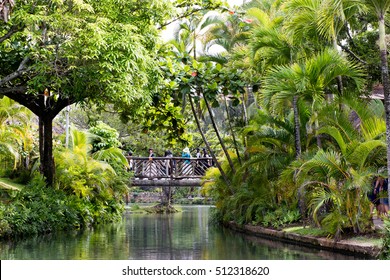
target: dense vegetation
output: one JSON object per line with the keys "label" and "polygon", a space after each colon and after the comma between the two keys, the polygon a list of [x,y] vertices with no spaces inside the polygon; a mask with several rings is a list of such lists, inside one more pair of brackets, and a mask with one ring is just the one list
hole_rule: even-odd
{"label": "dense vegetation", "polygon": [[[78,227],[115,219],[120,214],[122,194],[126,191],[127,163],[123,155],[125,151],[147,156],[147,147],[153,147],[159,156],[169,147],[177,156],[184,145],[207,148],[217,166],[207,172],[203,193],[216,201],[215,219],[221,222],[249,223],[275,227],[298,222],[318,228],[338,239],[344,233],[362,234],[373,230],[368,195],[375,176],[389,177],[390,139],[385,138],[390,124],[390,91],[388,82],[386,29],[385,22],[390,1],[252,0],[241,7],[229,8],[219,1],[143,1],[139,6],[131,1],[36,1],[35,7],[28,1],[17,1],[9,16],[3,16],[0,32],[0,93],[18,102],[3,97],[0,104],[0,154],[3,160],[2,174],[28,184],[22,191],[9,191],[0,210],[3,234],[43,232],[74,226]],[[72,108],[72,122],[78,126],[71,131],[69,145],[65,147],[62,124],[62,109],[74,102],[82,105]],[[175,25],[172,39],[166,43],[159,43],[158,32],[171,22]],[[378,93],[385,101],[371,98]],[[49,105],[44,97],[49,92]],[[45,184],[38,172],[44,173]],[[41,223],[45,219],[54,223]],[[26,108],[36,115],[36,120]]]}

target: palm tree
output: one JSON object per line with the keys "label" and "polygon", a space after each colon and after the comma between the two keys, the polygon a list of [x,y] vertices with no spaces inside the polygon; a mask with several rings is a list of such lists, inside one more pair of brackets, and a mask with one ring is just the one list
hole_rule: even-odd
{"label": "palm tree", "polygon": [[16,168],[19,163],[24,163],[24,167],[28,168],[28,160],[33,149],[33,135],[32,128],[33,124],[31,120],[32,118],[32,113],[24,107],[15,102],[7,97],[3,97],[0,101],[0,143],[1,151],[14,157],[14,168]]}
{"label": "palm tree", "polygon": [[[324,44],[323,39],[331,43],[335,51],[339,51],[338,43],[340,32],[346,28],[349,28],[348,21],[361,11],[361,4],[359,1],[339,0],[336,1],[332,0],[319,1],[321,0],[312,0],[308,1],[304,0],[290,0],[286,2],[286,10],[288,17],[286,25],[289,30],[293,33],[295,40],[301,41],[312,41],[317,48]],[[338,92],[341,94],[343,89],[341,77],[337,77]]]}
{"label": "palm tree", "polygon": [[[189,64],[192,62],[195,67],[193,74],[196,79],[197,74],[198,74],[196,66],[202,64],[197,63],[198,53],[197,44],[199,40],[204,34],[205,29],[218,22],[218,18],[206,14],[203,18],[195,17],[188,21],[183,21],[175,32],[175,39],[171,41],[171,43],[177,56],[182,58],[182,62],[185,64]],[[207,99],[202,92],[202,85],[196,82],[195,89],[196,98],[199,99],[202,97],[208,111],[211,122],[225,155],[228,160],[233,172],[235,168],[218,129],[214,117],[214,115]],[[193,116],[197,119],[202,115],[201,112],[200,101],[195,104],[191,103],[191,106],[197,105],[196,110],[192,113],[197,113],[197,116]],[[183,113],[186,105],[186,95],[182,94],[182,108]],[[199,133],[203,134],[202,129]],[[209,151],[210,155],[212,152],[210,149]],[[189,98],[192,98],[190,94]],[[206,146],[208,146],[206,142]]]}
{"label": "palm tree", "polygon": [[205,143],[206,147],[209,152],[219,171],[222,177],[225,184],[231,191],[233,193],[232,189],[230,187],[230,181],[217,158],[206,137],[203,131],[196,113],[194,103],[191,96],[190,97],[190,103],[192,112],[195,119],[198,130],[200,133],[202,137],[203,142]]}
{"label": "palm tree", "polygon": [[[221,16],[220,18],[216,18],[212,25],[208,29],[203,38],[203,42],[205,50],[205,55],[199,59],[203,60],[212,61],[222,64],[224,64],[229,61],[227,56],[237,47],[240,46],[244,46],[246,41],[249,37],[249,25],[244,22],[240,15],[232,14],[227,15],[229,16]],[[212,48],[217,48],[219,49],[218,53],[212,53]]]}
{"label": "palm tree", "polygon": [[70,143],[69,148],[56,151],[56,171],[57,183],[59,187],[82,198],[90,199],[103,198],[111,199],[112,198],[121,199],[117,197],[126,191],[126,186],[118,180],[116,172],[110,164],[106,161],[108,158],[119,157],[124,165],[127,165],[127,161],[123,155],[118,153],[114,150],[112,155],[108,155],[111,151],[99,152],[95,156],[100,159],[94,159],[91,153],[92,149],[92,140],[93,136],[83,131],[72,129],[70,135]]}
{"label": "palm tree", "polygon": [[[379,29],[379,43],[380,53],[381,67],[382,81],[384,92],[386,128],[387,156],[387,166],[388,178],[390,178],[390,90],[389,73],[387,57],[386,33],[385,28],[385,16],[390,6],[390,0],[365,0],[364,3],[367,7],[371,9],[378,19]],[[390,200],[390,192],[388,192],[389,198]]]}
{"label": "palm tree", "polygon": [[[345,109],[341,111],[333,105],[326,106],[320,113],[324,126],[317,132],[328,135],[329,141],[325,144],[329,147],[326,151],[321,149],[313,155],[307,154],[305,160],[298,160],[282,173],[281,182],[291,180],[294,176],[296,185],[301,190],[305,189],[310,200],[309,208],[314,220],[338,238],[343,230],[352,228],[355,233],[363,232],[370,222],[367,194],[371,188],[372,178],[378,174],[378,167],[384,162],[385,143],[383,139],[385,128],[384,121],[375,113],[373,103],[367,103],[353,99],[342,99]],[[359,129],[355,129],[357,125],[351,122],[351,112],[359,117]]]}
{"label": "palm tree", "polygon": [[[229,221],[234,220],[240,223],[260,223],[264,221],[264,217],[268,211],[272,212],[285,204],[289,204],[293,199],[280,200],[281,193],[286,191],[280,189],[277,183],[280,172],[294,160],[294,151],[293,147],[294,137],[294,127],[288,118],[282,120],[271,116],[270,113],[264,110],[258,110],[251,120],[249,125],[243,129],[242,135],[248,137],[248,143],[247,150],[248,156],[243,163],[232,176],[231,188],[234,190],[234,195],[227,191],[226,185],[221,181],[219,174],[212,169],[208,171],[205,177],[205,183],[202,190],[213,197],[216,202],[217,209],[222,216],[223,221]],[[228,168],[227,162],[223,166],[224,169]],[[293,207],[294,202],[289,205]]]}
{"label": "palm tree", "polygon": [[195,60],[198,60],[199,56],[203,55],[203,51],[204,47],[203,43],[206,35],[206,31],[215,24],[220,21],[219,17],[212,14],[204,14],[199,16],[193,16],[189,19],[183,19],[180,23],[175,29],[173,33],[174,39],[168,42],[174,47],[174,51],[176,55],[184,57],[188,55],[192,56]]}
{"label": "palm tree", "polygon": [[359,89],[362,85],[362,74],[357,64],[350,62],[341,56],[336,52],[326,48],[323,52],[301,63],[296,63],[289,66],[277,66],[272,68],[267,74],[264,79],[263,92],[262,98],[265,105],[279,111],[284,109],[285,102],[288,100],[292,101],[292,106],[294,111],[295,137],[295,143],[296,155],[300,156],[301,144],[299,135],[300,129],[300,125],[298,107],[298,100],[301,99],[312,101],[316,98],[323,98],[326,89],[329,88],[338,76],[342,76],[349,77],[356,85]]}
{"label": "palm tree", "polygon": [[[255,8],[249,11],[257,20],[258,24],[253,30],[253,36],[250,43],[252,51],[252,56],[259,61],[259,69],[260,73],[266,73],[270,67],[281,65],[289,65],[298,58],[298,49],[294,44],[293,38],[288,33],[284,32],[280,12],[270,15],[261,10]],[[298,97],[292,96],[293,107],[295,119],[295,138],[296,156],[298,157],[301,153],[301,140],[298,116]],[[276,83],[280,84],[280,80]]]}

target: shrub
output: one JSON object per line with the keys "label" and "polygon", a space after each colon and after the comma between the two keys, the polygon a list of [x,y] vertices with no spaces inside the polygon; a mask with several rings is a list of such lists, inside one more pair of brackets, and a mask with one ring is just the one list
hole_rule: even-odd
{"label": "shrub", "polygon": [[385,235],[383,240],[382,249],[380,257],[380,259],[385,259],[389,260],[390,258],[390,222],[389,218],[385,218],[387,219],[384,219],[384,227]]}
{"label": "shrub", "polygon": [[64,189],[58,189],[46,187],[44,179],[41,174],[35,174],[30,184],[19,192],[6,204],[0,206],[0,237],[23,235],[29,235],[45,233],[61,230],[82,228],[99,223],[114,221],[120,218],[124,205],[113,198],[105,199],[101,196],[87,198],[72,194],[67,193]]}

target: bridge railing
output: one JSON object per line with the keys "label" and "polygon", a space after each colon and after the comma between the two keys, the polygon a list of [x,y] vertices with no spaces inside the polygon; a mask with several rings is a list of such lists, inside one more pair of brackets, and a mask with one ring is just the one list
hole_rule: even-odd
{"label": "bridge railing", "polygon": [[160,179],[164,178],[171,179],[179,179],[200,178],[204,175],[206,171],[211,165],[211,158],[194,158],[172,157],[155,157],[151,158],[145,157],[131,157],[130,159],[132,162],[134,177],[140,179],[144,178],[153,179]]}

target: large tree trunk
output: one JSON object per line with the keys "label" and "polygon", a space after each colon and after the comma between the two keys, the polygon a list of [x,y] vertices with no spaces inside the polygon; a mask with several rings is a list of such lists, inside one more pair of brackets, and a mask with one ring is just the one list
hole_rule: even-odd
{"label": "large tree trunk", "polygon": [[[386,131],[387,153],[387,166],[388,178],[390,178],[390,88],[389,77],[387,57],[387,53],[386,38],[385,28],[384,13],[379,15],[379,44],[380,48],[381,68],[382,80],[384,92],[384,99],[385,107]],[[390,198],[390,191],[388,191],[389,200]]]}
{"label": "large tree trunk", "polygon": [[294,120],[295,140],[295,144],[296,156],[297,158],[300,156],[301,152],[301,146],[300,127],[299,117],[298,106],[298,97],[296,94],[293,98],[293,102]]}
{"label": "large tree trunk", "polygon": [[[44,155],[44,126],[42,118],[38,117],[39,121],[39,155],[40,160],[43,159]],[[42,166],[42,162],[40,166],[40,170],[42,173],[43,164]]]}
{"label": "large tree trunk", "polygon": [[43,157],[42,154],[40,160],[41,166],[41,170],[46,179],[46,181],[49,186],[53,185],[54,181],[54,173],[55,173],[53,153],[53,148],[52,125],[52,117],[40,117],[40,121],[43,125],[43,139],[40,139],[40,146],[43,145]]}

